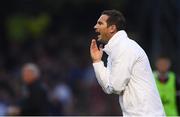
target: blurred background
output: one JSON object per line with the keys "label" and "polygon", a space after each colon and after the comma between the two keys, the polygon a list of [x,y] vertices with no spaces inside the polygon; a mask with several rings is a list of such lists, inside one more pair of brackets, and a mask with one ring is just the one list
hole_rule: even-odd
{"label": "blurred background", "polygon": [[[129,37],[137,41],[146,52],[149,58],[153,71],[155,68],[155,61],[158,56],[165,55],[169,57],[172,63],[171,68],[177,75],[177,81],[180,70],[180,0],[5,0],[0,2],[0,115],[22,115],[22,107],[23,99],[27,93],[21,74],[23,65],[27,63],[33,63],[37,65],[41,73],[40,79],[50,104],[48,113],[42,113],[45,115],[122,115],[117,95],[105,95],[96,80],[92,65],[91,59],[89,53],[89,46],[92,38],[95,36],[93,28],[102,11],[109,9],[117,9],[123,13],[127,22],[127,32]],[[177,97],[179,94],[177,90]]]}

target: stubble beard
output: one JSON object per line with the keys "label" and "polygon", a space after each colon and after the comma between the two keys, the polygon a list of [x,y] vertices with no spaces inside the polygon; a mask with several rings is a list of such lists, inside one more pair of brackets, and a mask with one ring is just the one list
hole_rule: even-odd
{"label": "stubble beard", "polygon": [[107,43],[106,40],[107,39],[99,38],[96,40],[99,41],[101,43],[106,44]]}

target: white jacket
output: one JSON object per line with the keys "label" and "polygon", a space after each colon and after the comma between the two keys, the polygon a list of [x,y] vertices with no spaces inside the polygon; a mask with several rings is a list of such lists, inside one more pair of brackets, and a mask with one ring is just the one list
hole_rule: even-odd
{"label": "white jacket", "polygon": [[121,30],[114,35],[105,46],[103,50],[108,54],[108,60],[107,67],[105,67],[103,62],[101,61],[102,62],[93,63],[93,65],[97,79],[99,83],[105,92],[109,94],[114,93],[119,95],[119,100],[123,114],[123,116],[165,116],[164,110],[162,104],[157,88],[155,82],[150,65],[148,58],[146,54],[142,48],[134,41],[128,38],[127,33],[123,30]]}

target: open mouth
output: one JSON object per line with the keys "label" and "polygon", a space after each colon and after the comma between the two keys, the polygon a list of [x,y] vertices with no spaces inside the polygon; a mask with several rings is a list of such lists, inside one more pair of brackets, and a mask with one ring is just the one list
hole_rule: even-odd
{"label": "open mouth", "polygon": [[99,33],[101,32],[93,31],[93,38],[97,40],[98,40],[101,34]]}
{"label": "open mouth", "polygon": [[101,34],[99,33],[101,32],[96,32],[96,36],[99,40]]}
{"label": "open mouth", "polygon": [[96,32],[96,35],[100,35],[100,32]]}

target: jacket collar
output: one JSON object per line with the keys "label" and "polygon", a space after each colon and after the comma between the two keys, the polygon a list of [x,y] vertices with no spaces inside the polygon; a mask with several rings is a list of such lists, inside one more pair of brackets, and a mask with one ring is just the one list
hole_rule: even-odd
{"label": "jacket collar", "polygon": [[109,56],[111,54],[112,50],[112,49],[117,43],[121,42],[125,39],[127,38],[127,33],[123,30],[121,30],[119,31],[113,35],[106,45],[104,47],[103,51],[105,51]]}

